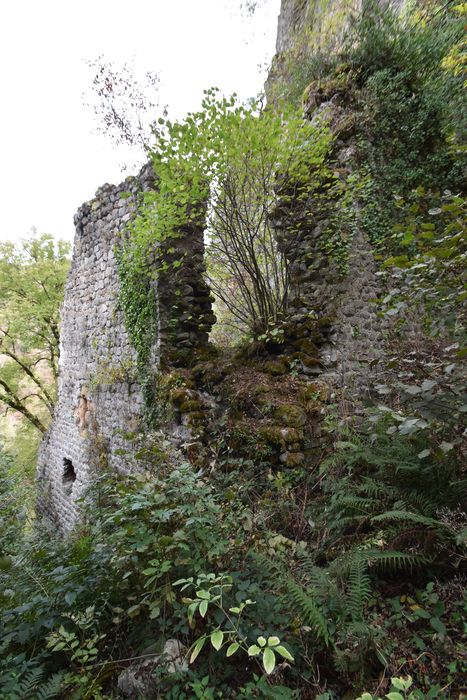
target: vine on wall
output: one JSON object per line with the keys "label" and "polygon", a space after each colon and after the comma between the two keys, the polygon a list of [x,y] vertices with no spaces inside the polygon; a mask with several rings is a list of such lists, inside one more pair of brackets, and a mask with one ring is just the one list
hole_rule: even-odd
{"label": "vine on wall", "polygon": [[136,352],[137,357],[136,368],[146,410],[145,415],[146,422],[150,424],[154,421],[156,413],[154,386],[155,378],[155,373],[152,361],[155,343],[157,339],[158,321],[158,306],[153,280],[148,269],[134,263],[132,249],[124,239],[115,250],[120,285],[119,300],[124,314],[125,324],[132,345]]}

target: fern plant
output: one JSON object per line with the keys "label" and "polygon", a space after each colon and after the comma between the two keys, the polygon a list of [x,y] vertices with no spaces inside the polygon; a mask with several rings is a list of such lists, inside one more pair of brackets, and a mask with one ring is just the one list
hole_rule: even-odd
{"label": "fern plant", "polygon": [[[428,561],[441,562],[447,547],[455,547],[457,531],[444,519],[439,518],[440,511],[451,512],[460,507],[466,496],[466,482],[458,478],[457,466],[452,459],[420,459],[421,444],[404,437],[383,435],[373,442],[363,435],[351,435],[351,440],[338,443],[336,452],[323,465],[325,507],[319,502],[318,524],[322,526],[328,555],[332,559],[340,555],[344,541],[364,549],[373,548],[375,539],[379,540],[381,551],[399,549],[399,556],[389,555],[386,565],[413,568],[415,564]],[[420,555],[417,561],[413,554]]]}
{"label": "fern plant", "polygon": [[64,689],[63,684],[65,673],[62,671],[49,675],[43,666],[36,666],[26,671],[19,677],[14,677],[11,673],[9,678],[3,678],[4,685],[1,697],[5,700],[53,700],[59,697]]}

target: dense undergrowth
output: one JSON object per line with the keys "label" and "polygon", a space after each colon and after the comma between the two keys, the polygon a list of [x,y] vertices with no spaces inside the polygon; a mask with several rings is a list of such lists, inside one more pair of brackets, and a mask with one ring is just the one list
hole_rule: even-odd
{"label": "dense undergrowth", "polygon": [[[125,672],[132,668],[141,696],[178,699],[241,698],[338,700],[373,697],[458,699],[466,689],[465,573],[467,526],[465,503],[467,492],[462,365],[465,354],[465,208],[460,178],[462,124],[457,120],[460,86],[459,5],[402,25],[391,16],[364,17],[355,30],[359,39],[333,62],[313,56],[303,86],[320,81],[319,91],[338,89],[363,119],[357,133],[357,174],[349,183],[350,201],[372,242],[388,292],[377,301],[380,314],[393,322],[386,336],[386,381],[372,387],[373,399],[356,410],[350,399],[301,373],[293,352],[293,327],[282,319],[258,340],[237,350],[211,350],[184,369],[168,368],[158,387],[157,403],[164,408],[166,424],[142,437],[128,435],[128,459],[140,466],[129,478],[101,470],[83,504],[83,522],[65,542],[44,527],[30,525],[8,456],[1,454],[0,647],[0,697],[5,700],[60,698],[114,698]],[[164,436],[164,430],[185,415],[196,439],[181,454]],[[323,334],[310,319],[308,347],[323,342]],[[419,336],[407,332],[410,313],[420,321]],[[176,640],[177,654],[168,654],[167,641]]]}
{"label": "dense undergrowth", "polygon": [[[378,677],[380,689],[388,689],[387,677],[412,674],[416,688],[433,693],[427,697],[449,698],[462,687],[464,634],[463,630],[462,567],[465,557],[465,516],[462,511],[466,487],[452,453],[439,458],[419,458],[427,441],[411,436],[391,437],[382,430],[375,434],[345,434],[322,463],[286,471],[271,471],[266,461],[236,457],[224,439],[217,437],[218,463],[210,476],[187,463],[165,460],[157,435],[144,456],[155,464],[138,477],[125,478],[103,473],[92,490],[84,524],[67,543],[60,542],[41,531],[29,534],[18,555],[17,542],[10,534],[2,554],[2,698],[49,697],[43,689],[60,682],[64,697],[114,697],[116,676],[143,655],[154,661],[150,666],[155,697],[172,698],[246,697],[285,698],[352,697]],[[198,640],[205,640],[194,663],[171,674],[160,658],[166,640],[177,638],[190,658]],[[282,654],[275,651],[276,670],[267,678],[264,673],[265,657],[257,640],[276,638]],[[226,659],[226,650],[233,645],[234,653]]]}

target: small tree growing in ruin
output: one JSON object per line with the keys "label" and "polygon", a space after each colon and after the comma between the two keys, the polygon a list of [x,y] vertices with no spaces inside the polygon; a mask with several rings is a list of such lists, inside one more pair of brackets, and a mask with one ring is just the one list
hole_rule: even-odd
{"label": "small tree growing in ruin", "polygon": [[239,104],[235,96],[228,99],[220,97],[216,89],[206,92],[201,111],[189,114],[182,123],[160,119],[155,132],[157,139],[151,154],[158,181],[157,192],[145,194],[145,202],[133,227],[133,244],[140,254],[133,257],[141,262],[155,241],[168,241],[177,236],[187,222],[195,220],[207,207],[206,242],[208,278],[213,292],[228,310],[231,322],[255,335],[261,334],[278,319],[287,306],[289,286],[288,263],[290,250],[296,244],[297,232],[287,220],[281,223],[288,233],[280,247],[275,238],[269,215],[288,197],[297,202],[304,201],[315,192],[329,174],[325,162],[332,139],[327,129],[305,122],[299,112],[280,114],[263,108],[261,102],[256,100],[247,105]]}

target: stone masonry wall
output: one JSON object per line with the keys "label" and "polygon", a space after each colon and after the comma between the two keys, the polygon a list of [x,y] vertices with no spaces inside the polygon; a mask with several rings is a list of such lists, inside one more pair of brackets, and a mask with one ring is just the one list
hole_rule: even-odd
{"label": "stone masonry wall", "polygon": [[[292,199],[284,197],[285,206],[273,213],[273,223],[279,245],[287,248],[288,231],[292,231],[296,241],[288,253],[292,304],[291,313],[304,315],[317,313],[321,319],[329,319],[328,341],[320,347],[321,377],[340,390],[340,395],[348,401],[360,401],[383,378],[384,368],[379,361],[383,358],[387,322],[380,318],[374,301],[381,292],[378,270],[368,236],[358,222],[350,238],[348,254],[348,272],[343,273],[326,251],[327,235],[335,223],[331,221],[340,205],[339,200],[324,202],[320,209],[315,200],[300,206],[295,205]],[[338,81],[313,81],[303,93],[304,117],[315,123],[325,122],[334,134],[333,158],[335,171],[343,181],[356,169],[358,157],[356,139],[356,106],[352,103],[346,77],[344,72]],[[303,40],[305,27],[316,22],[316,11],[322,20],[323,6],[308,0],[283,0],[279,20],[277,46],[278,60],[294,48],[295,43]],[[287,80],[287,75],[278,75],[281,66],[276,62],[268,79],[271,90],[275,81]],[[328,11],[338,7],[338,3],[331,4]],[[390,0],[393,6],[398,7],[400,3]]]}
{"label": "stone masonry wall", "polygon": [[[139,193],[155,187],[152,169],[148,164],[137,177],[128,178],[118,186],[105,185],[98,190],[94,199],[82,205],[75,217],[76,230],[73,257],[62,310],[60,373],[58,399],[54,419],[41,445],[38,464],[38,511],[52,519],[60,530],[65,532],[71,529],[78,514],[77,501],[91,483],[103,460],[114,470],[128,471],[125,434],[137,432],[141,428],[144,403],[136,372],[136,358],[125,328],[123,313],[118,304],[119,282],[115,256],[115,246],[135,212]],[[209,296],[203,278],[203,229],[192,229],[177,239],[176,247],[182,248],[185,255],[177,277],[184,285],[184,290],[172,279],[154,280],[161,319],[171,318],[173,304],[191,309],[189,333],[183,324],[172,333],[171,342],[192,350],[196,345],[205,343],[213,320]],[[154,342],[153,363],[156,370],[160,352],[160,332]],[[200,304],[193,304],[194,293],[203,299]]]}

